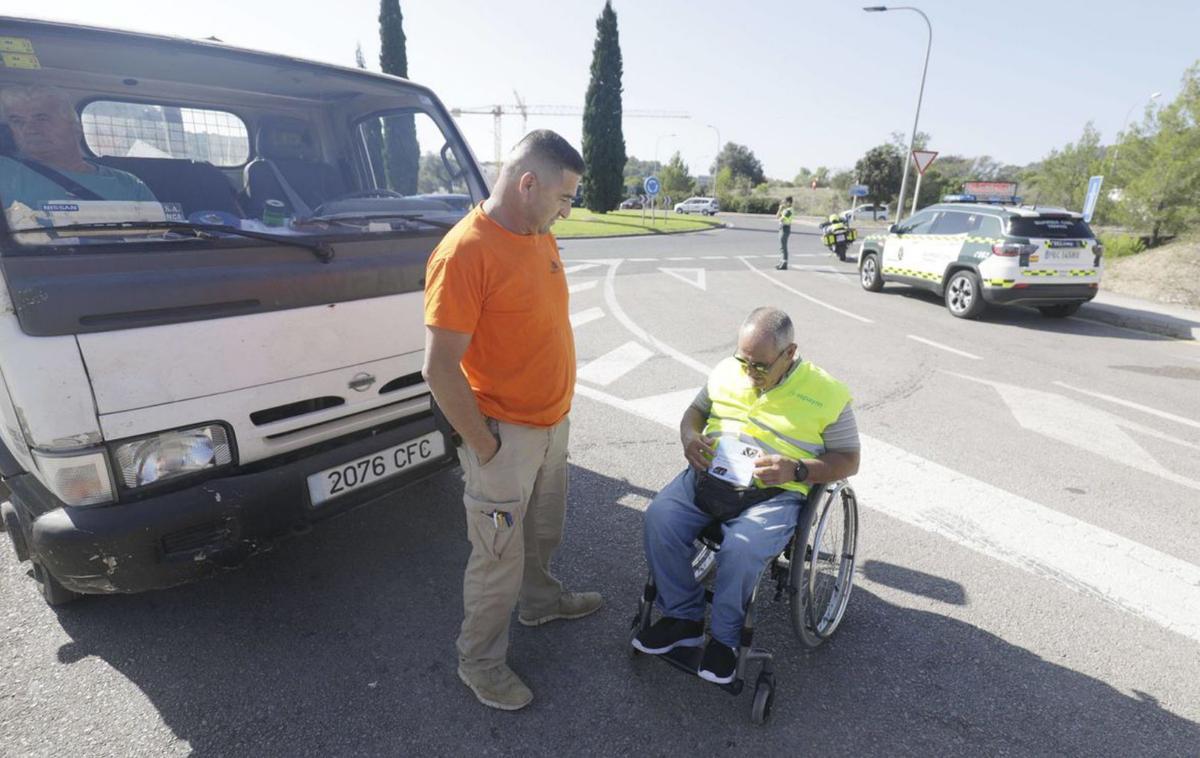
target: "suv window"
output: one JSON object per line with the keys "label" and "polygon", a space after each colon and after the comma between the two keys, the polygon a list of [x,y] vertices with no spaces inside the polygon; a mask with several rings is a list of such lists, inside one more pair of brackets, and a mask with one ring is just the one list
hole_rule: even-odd
{"label": "suv window", "polygon": [[978,224],[979,216],[962,212],[946,211],[941,214],[933,225],[930,233],[945,235],[963,234],[974,230]]}
{"label": "suv window", "polygon": [[1093,233],[1089,226],[1080,218],[1057,216],[1042,216],[1040,217],[1014,217],[1009,220],[1009,234],[1013,236],[1040,238],[1093,238]]}
{"label": "suv window", "polygon": [[917,214],[911,217],[901,224],[897,232],[903,234],[922,234],[929,233],[934,221],[938,214],[930,211],[926,211]]}
{"label": "suv window", "polygon": [[176,158],[202,161],[225,167],[243,166],[249,158],[249,138],[245,121],[230,112],[177,106],[103,100],[95,100],[84,106],[81,117],[85,143],[95,156]]}
{"label": "suv window", "polygon": [[979,232],[982,236],[993,237],[999,237],[1003,235],[1000,219],[993,216],[983,216],[980,221]]}

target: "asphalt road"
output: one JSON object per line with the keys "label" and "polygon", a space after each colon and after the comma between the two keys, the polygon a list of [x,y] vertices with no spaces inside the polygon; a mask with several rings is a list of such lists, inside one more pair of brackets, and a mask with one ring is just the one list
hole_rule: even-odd
{"label": "asphalt road", "polygon": [[[510,661],[536,692],[535,703],[518,714],[482,708],[456,678],[453,642],[461,616],[460,577],[467,553],[457,472],[439,475],[393,500],[367,506],[254,558],[243,569],[172,591],[84,600],[55,612],[43,606],[23,565],[0,549],[0,755],[683,755],[1197,755],[1200,746],[1200,347],[1080,319],[1046,320],[1032,310],[994,310],[975,323],[955,320],[934,297],[891,284],[879,295],[860,290],[853,263],[839,263],[819,245],[815,228],[796,225],[791,271],[773,271],[776,241],[771,222],[738,218],[731,229],[669,237],[563,242],[581,370],[572,424],[572,492],[566,538],[555,568],[570,587],[602,590],[608,605],[591,618],[514,631]],[[831,642],[807,655],[793,638],[784,603],[762,602],[757,643],[774,650],[778,688],[773,721],[764,728],[749,723],[750,693],[735,697],[647,657],[627,657],[627,627],[645,576],[640,515],[654,493],[684,466],[675,431],[679,415],[711,366],[733,351],[737,326],[751,307],[783,306],[796,320],[801,353],[850,384],[864,440],[863,470],[854,482],[862,505],[857,577],[845,620]]]}

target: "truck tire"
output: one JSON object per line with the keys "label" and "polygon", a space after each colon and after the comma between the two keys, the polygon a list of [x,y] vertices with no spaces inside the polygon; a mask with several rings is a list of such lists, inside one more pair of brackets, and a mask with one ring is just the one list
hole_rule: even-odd
{"label": "truck tire", "polygon": [[81,595],[63,587],[40,562],[34,559],[33,563],[35,579],[38,581],[43,599],[50,607],[56,607],[64,605],[79,599]]}

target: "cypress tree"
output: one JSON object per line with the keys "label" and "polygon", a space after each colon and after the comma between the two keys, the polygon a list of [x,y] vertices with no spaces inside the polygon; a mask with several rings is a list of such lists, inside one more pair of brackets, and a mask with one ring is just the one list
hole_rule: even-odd
{"label": "cypress tree", "polygon": [[[419,150],[413,114],[393,114],[385,117],[383,132],[383,157],[389,188],[407,195],[416,193],[419,173]],[[404,78],[408,77],[406,38],[403,28],[403,18],[398,0],[381,0],[379,20],[381,41],[380,66],[384,73]]]}
{"label": "cypress tree", "polygon": [[590,81],[586,95],[583,119],[582,153],[586,168],[584,180],[584,203],[589,210],[603,213],[618,207],[624,192],[623,172],[626,162],[626,155],[622,127],[622,61],[618,35],[617,17],[611,6],[610,0],[606,0],[604,8],[597,21],[597,35],[594,47]]}

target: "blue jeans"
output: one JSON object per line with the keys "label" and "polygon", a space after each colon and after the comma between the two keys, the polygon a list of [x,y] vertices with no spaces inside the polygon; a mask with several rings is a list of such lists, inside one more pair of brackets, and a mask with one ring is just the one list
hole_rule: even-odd
{"label": "blue jeans", "polygon": [[[723,524],[723,544],[717,555],[717,570],[712,603],[711,636],[728,646],[737,650],[747,607],[761,572],[785,547],[794,530],[804,498],[800,492],[787,491],[749,508],[737,517]],[[656,495],[645,513],[644,548],[657,588],[657,605],[664,616],[703,622],[705,611],[704,589],[693,575],[691,560],[695,550],[693,540],[713,518],[695,505],[696,473],[690,466]]]}

